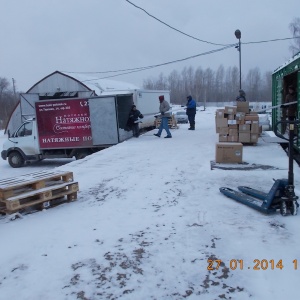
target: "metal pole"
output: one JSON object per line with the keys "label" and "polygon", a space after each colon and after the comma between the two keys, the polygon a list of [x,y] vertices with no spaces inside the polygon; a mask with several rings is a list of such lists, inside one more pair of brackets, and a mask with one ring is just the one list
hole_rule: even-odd
{"label": "metal pole", "polygon": [[241,41],[239,38],[239,63],[240,77],[240,91],[242,89],[241,78]]}
{"label": "metal pole", "polygon": [[239,42],[238,46],[235,47],[238,48],[239,54],[239,63],[240,79],[240,90],[242,89],[241,78],[241,32],[238,28],[235,32],[235,34],[236,38],[240,41]]}

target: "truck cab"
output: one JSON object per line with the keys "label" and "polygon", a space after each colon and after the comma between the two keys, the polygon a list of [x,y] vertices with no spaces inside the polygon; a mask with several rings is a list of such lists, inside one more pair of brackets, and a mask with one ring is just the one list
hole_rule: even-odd
{"label": "truck cab", "polygon": [[12,135],[8,134],[8,138],[3,145],[3,149],[1,153],[1,157],[5,160],[8,158],[9,165],[15,168],[22,167],[26,161],[35,161],[39,159],[39,148],[37,136],[37,132],[36,123],[35,119],[29,119],[20,126]]}

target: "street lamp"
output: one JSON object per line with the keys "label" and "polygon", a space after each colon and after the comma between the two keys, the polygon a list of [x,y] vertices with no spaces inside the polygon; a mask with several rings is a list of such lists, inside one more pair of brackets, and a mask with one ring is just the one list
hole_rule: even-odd
{"label": "street lamp", "polygon": [[240,90],[242,89],[241,82],[241,40],[240,40],[241,38],[241,32],[238,28],[235,32],[235,35],[236,37],[239,41],[239,42],[238,46],[234,47],[239,51],[239,63],[240,79]]}

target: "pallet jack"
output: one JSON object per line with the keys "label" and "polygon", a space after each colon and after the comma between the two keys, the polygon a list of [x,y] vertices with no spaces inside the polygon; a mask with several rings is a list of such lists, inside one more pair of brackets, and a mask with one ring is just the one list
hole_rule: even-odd
{"label": "pallet jack", "polygon": [[[294,186],[293,159],[294,149],[294,142],[297,138],[295,131],[300,122],[299,120],[293,121],[288,121],[280,121],[276,123],[274,132],[276,136],[285,140],[288,140],[288,154],[289,160],[288,179],[274,179],[274,183],[270,191],[266,193],[260,191],[246,186],[239,186],[238,191],[225,187],[220,187],[220,192],[228,197],[233,199],[259,211],[268,214],[276,212],[278,208],[282,216],[286,216],[289,210],[291,215],[297,215],[297,212],[299,205],[297,201],[298,197],[295,195]],[[278,125],[284,125],[289,127],[289,137],[287,138],[278,132]]]}

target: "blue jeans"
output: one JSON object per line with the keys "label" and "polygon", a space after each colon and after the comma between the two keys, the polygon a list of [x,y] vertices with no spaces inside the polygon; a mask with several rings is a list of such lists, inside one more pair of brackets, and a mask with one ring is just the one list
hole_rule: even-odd
{"label": "blue jeans", "polygon": [[167,133],[168,136],[171,136],[171,133],[169,129],[168,122],[168,117],[162,117],[161,120],[161,122],[158,133],[156,134],[161,135],[163,129],[165,129]]}

